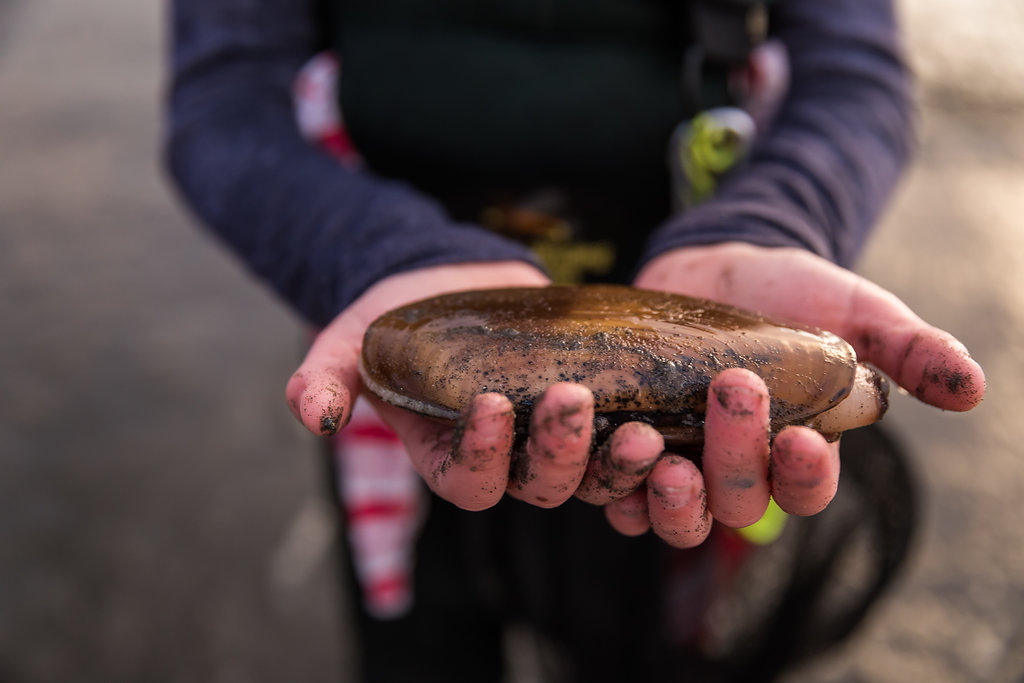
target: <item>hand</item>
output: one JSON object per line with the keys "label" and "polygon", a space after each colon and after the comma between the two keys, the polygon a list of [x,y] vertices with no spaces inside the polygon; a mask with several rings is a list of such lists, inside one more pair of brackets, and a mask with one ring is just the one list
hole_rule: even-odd
{"label": "hand", "polygon": [[[435,493],[465,510],[480,510],[494,505],[506,493],[540,507],[556,507],[578,491],[583,498],[599,504],[625,495],[640,485],[665,447],[661,435],[647,425],[632,423],[620,427],[592,459],[593,396],[588,388],[565,382],[548,387],[531,414],[531,428],[524,452],[512,452],[515,435],[513,405],[503,394],[486,393],[475,396],[456,428],[374,400],[376,411],[400,436],[415,469]],[[548,281],[538,270],[519,262],[440,266],[397,275],[380,281],[332,321],[316,338],[306,357],[287,385],[286,396],[293,413],[314,434],[331,435],[348,421],[355,396],[361,391],[358,364],[363,335],[369,324],[387,310],[422,298],[453,291],[494,287],[547,285]]]}
{"label": "hand", "polygon": [[[965,411],[980,403],[985,390],[984,372],[955,337],[924,322],[892,294],[850,272],[802,250],[728,243],[670,251],[649,263],[637,277],[635,286],[708,298],[761,312],[786,321],[806,324],[832,331],[852,344],[860,359],[874,364],[920,400],[943,409]],[[687,548],[705,540],[712,517],[729,526],[745,526],[760,519],[771,495],[787,513],[810,515],[823,510],[834,496],[839,476],[839,447],[806,427],[787,427],[769,444],[767,391],[760,379],[746,370],[730,370],[719,375],[710,386],[706,419],[702,475],[691,462],[677,456],[663,457],[648,477],[647,487],[605,507],[610,523],[624,533],[643,533],[649,527],[671,544]]]}

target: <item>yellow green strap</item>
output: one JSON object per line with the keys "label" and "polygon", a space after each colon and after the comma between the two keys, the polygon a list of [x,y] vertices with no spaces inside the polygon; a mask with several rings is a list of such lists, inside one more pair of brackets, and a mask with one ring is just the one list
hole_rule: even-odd
{"label": "yellow green strap", "polygon": [[749,526],[737,529],[738,533],[747,541],[757,545],[767,545],[777,540],[783,531],[787,522],[788,514],[781,509],[774,500],[770,498],[768,507],[760,520]]}

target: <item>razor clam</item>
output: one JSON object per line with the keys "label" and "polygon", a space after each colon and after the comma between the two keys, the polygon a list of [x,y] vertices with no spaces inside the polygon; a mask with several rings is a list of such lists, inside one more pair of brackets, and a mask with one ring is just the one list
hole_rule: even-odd
{"label": "razor clam", "polygon": [[588,386],[594,394],[596,430],[599,436],[627,421],[639,420],[657,427],[670,446],[698,445],[703,442],[703,422],[709,384],[718,373],[730,367],[745,367],[763,378],[770,392],[771,429],[775,432],[788,425],[805,424],[829,435],[876,421],[885,412],[887,391],[883,378],[871,368],[857,363],[854,349],[838,336],[822,330],[779,323],[755,313],[703,299],[612,285],[586,285],[468,291],[431,298],[390,311],[371,324],[365,334],[359,371],[367,389],[384,401],[432,418],[455,421],[474,395],[487,391],[505,394],[515,407],[518,431],[525,433],[532,407],[547,386],[568,380]]}

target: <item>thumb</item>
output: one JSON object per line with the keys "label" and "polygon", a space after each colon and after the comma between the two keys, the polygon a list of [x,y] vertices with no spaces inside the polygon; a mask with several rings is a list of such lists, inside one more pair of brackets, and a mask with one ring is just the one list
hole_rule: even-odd
{"label": "thumb", "polygon": [[361,386],[358,368],[363,336],[369,324],[381,314],[397,306],[440,293],[491,286],[541,286],[548,283],[547,278],[533,266],[522,262],[499,261],[493,262],[441,265],[400,273],[379,281],[336,317],[317,337],[302,363],[290,379],[286,388],[286,397],[291,410],[304,426],[315,434],[329,436],[345,425],[350,417],[353,404]]}
{"label": "thumb", "polygon": [[850,337],[860,357],[874,363],[919,400],[946,410],[965,411],[974,408],[983,398],[986,388],[985,374],[980,365],[972,359],[964,345],[952,335],[945,331],[927,324],[899,303],[886,302],[883,298],[866,295],[856,304],[862,313],[851,321]]}
{"label": "thumb", "polygon": [[925,322],[895,295],[855,274],[806,251],[789,248],[765,248],[733,243],[669,251],[649,264],[640,285],[704,296],[794,322],[829,330],[853,344],[859,359],[873,363],[922,402],[947,410],[966,411],[978,405],[986,389],[984,371],[954,336]]}
{"label": "thumb", "polygon": [[354,316],[343,313],[318,334],[298,369],[293,374],[286,385],[286,400],[295,417],[312,433],[323,436],[333,435],[348,422],[355,399],[359,392],[360,386],[358,367],[362,330]]}

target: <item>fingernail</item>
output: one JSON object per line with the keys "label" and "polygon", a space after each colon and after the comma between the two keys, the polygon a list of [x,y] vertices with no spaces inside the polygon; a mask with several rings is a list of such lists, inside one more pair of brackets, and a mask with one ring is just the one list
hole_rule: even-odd
{"label": "fingernail", "polygon": [[[682,468],[692,468],[692,464],[681,456],[674,454],[669,454],[662,457],[658,464],[663,468],[669,466],[673,469],[661,469],[657,481],[647,480],[647,486],[660,505],[665,509],[678,509],[690,505],[698,491],[698,484],[692,478],[682,471]],[[670,480],[675,479],[680,485],[665,484],[666,479]]]}
{"label": "fingernail", "polygon": [[700,496],[704,495],[703,482],[693,462],[678,454],[671,453],[661,456],[655,470],[647,480],[647,486],[659,505],[666,509],[679,509],[690,505]]}
{"label": "fingernail", "polygon": [[[510,422],[514,421],[514,409],[510,402],[503,396],[499,394],[479,394],[464,408],[462,416],[456,421],[452,443],[452,450],[453,458],[460,458],[463,440],[470,434],[474,434],[474,438],[479,439],[478,431],[483,430],[485,435],[490,431],[495,423]],[[493,436],[489,441],[500,442],[500,447],[506,449],[511,448],[515,430],[502,430]]]}
{"label": "fingernail", "polygon": [[664,448],[664,440],[660,433],[648,424],[636,422],[629,422],[617,428],[597,451],[603,463],[618,473],[631,477],[644,476],[652,470]]}
{"label": "fingernail", "polygon": [[680,509],[688,506],[692,502],[694,495],[691,487],[667,487],[663,486],[649,485],[649,488],[661,508],[668,510]]}
{"label": "fingernail", "polygon": [[775,464],[780,464],[803,458],[805,454],[797,450],[794,443],[795,437],[788,430],[784,430],[775,437],[772,443],[772,459]]}
{"label": "fingernail", "polygon": [[465,412],[465,421],[470,424],[485,420],[493,421],[497,419],[503,419],[514,412],[513,404],[500,394],[480,394],[471,401]]}
{"label": "fingernail", "polygon": [[747,387],[741,386],[719,386],[714,389],[714,399],[723,411],[725,417],[736,420],[749,419],[761,406],[766,397],[761,393],[754,391]]}
{"label": "fingernail", "polygon": [[786,442],[777,445],[773,453],[773,469],[777,483],[783,483],[787,485],[813,489],[818,487],[825,479],[828,473],[819,454],[803,447]]}

